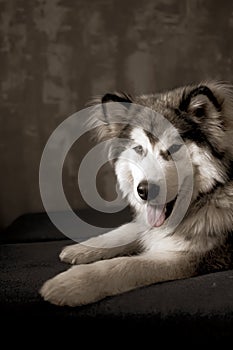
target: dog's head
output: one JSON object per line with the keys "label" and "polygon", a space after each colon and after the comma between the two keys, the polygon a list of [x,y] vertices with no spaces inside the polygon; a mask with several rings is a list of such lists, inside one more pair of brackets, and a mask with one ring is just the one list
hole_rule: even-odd
{"label": "dog's head", "polygon": [[191,192],[190,203],[194,203],[197,198],[207,195],[231,176],[231,162],[233,153],[232,138],[232,116],[233,106],[230,88],[226,85],[214,83],[209,83],[204,85],[190,86],[180,88],[161,94],[140,96],[135,98],[123,93],[105,94],[94,114],[101,123],[97,129],[97,135],[100,140],[110,139],[111,143],[109,155],[114,166],[119,186],[124,196],[135,209],[138,214],[143,216],[151,226],[158,227],[163,225],[166,220],[171,214],[178,195],[183,192],[183,199],[186,193]]}

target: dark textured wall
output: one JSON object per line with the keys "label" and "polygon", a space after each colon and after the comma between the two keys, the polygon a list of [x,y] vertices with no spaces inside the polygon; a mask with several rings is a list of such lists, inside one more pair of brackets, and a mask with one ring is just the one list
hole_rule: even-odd
{"label": "dark textured wall", "polygon": [[[229,0],[220,1],[214,0],[92,0],[0,0],[0,68],[1,78],[0,129],[1,179],[0,184],[1,226],[6,225],[19,214],[43,210],[38,187],[38,170],[41,153],[47,139],[56,126],[70,114],[82,108],[91,96],[111,90],[124,90],[134,93],[144,93],[171,88],[178,85],[210,78],[232,81],[233,65],[233,2]],[[77,169],[73,168],[75,154],[66,163],[66,179],[69,193],[69,180],[73,181]],[[81,205],[78,194],[70,188],[70,200],[76,207]]]}

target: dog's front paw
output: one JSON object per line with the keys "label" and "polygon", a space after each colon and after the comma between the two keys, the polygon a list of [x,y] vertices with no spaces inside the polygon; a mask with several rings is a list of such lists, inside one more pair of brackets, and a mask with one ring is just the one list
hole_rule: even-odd
{"label": "dog's front paw", "polygon": [[66,246],[62,251],[59,256],[61,260],[61,261],[72,264],[86,264],[92,262],[93,262],[99,259],[100,250],[94,249],[96,248],[91,247],[81,244],[73,244],[75,245]]}
{"label": "dog's front paw", "polygon": [[[79,262],[82,263],[81,259],[79,258],[82,258],[83,253],[82,251],[83,249],[81,244],[72,244],[74,245],[70,245],[63,248],[59,256],[60,260],[67,263],[74,264],[78,264]],[[85,262],[85,261],[83,262],[84,264]]]}
{"label": "dog's front paw", "polygon": [[64,272],[45,282],[40,291],[41,296],[47,301],[53,304],[57,305],[78,306],[94,302],[102,298],[103,296],[100,290],[101,283],[94,284],[93,282],[94,278],[93,274],[89,266],[82,265],[73,267],[67,271]]}

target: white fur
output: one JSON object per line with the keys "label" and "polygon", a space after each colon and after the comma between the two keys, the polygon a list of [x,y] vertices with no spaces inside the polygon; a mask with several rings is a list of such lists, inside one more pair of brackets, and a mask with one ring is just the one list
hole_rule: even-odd
{"label": "white fur", "polygon": [[[157,198],[157,203],[163,203],[167,201],[171,201],[177,195],[178,183],[177,171],[175,163],[164,160],[160,153],[162,151],[166,151],[165,144],[172,145],[174,141],[173,130],[170,136],[170,142],[169,139],[169,134],[167,130],[160,141],[153,146],[150,142],[144,131],[138,128],[134,128],[131,134],[131,138],[136,142],[130,148],[125,150],[117,160],[115,170],[118,180],[119,185],[124,197],[128,197],[130,203],[137,209],[141,210],[141,201],[137,194],[137,188],[140,182],[144,180],[158,184],[160,187],[160,192]],[[139,143],[143,148],[145,152],[143,156],[138,155],[132,148]],[[177,162],[179,160],[177,154],[175,154],[176,160]],[[132,190],[131,181],[133,184],[133,193]]]}
{"label": "white fur", "polygon": [[138,144],[143,146],[144,149],[151,153],[153,152],[153,147],[145,133],[141,128],[136,127],[132,130],[131,135],[131,139],[134,140],[136,146]]}
{"label": "white fur", "polygon": [[213,156],[206,150],[197,146],[195,143],[191,143],[188,147],[189,149],[193,164],[198,166],[201,172],[199,176],[198,175],[197,187],[198,185],[198,190],[201,191],[206,192],[211,189],[215,182],[216,181],[220,182],[221,183],[225,181],[224,175],[222,171],[221,163],[217,164],[216,160],[213,160]]}

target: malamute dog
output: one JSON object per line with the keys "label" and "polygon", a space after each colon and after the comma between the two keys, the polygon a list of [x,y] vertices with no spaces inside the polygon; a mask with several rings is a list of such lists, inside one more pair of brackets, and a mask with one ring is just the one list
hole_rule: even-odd
{"label": "malamute dog", "polygon": [[76,306],[91,303],[106,297],[158,282],[186,278],[200,274],[232,268],[232,252],[230,238],[233,226],[233,94],[230,86],[221,83],[209,82],[204,84],[186,86],[164,93],[139,96],[134,98],[124,93],[106,94],[93,111],[93,123],[96,127],[99,140],[110,140],[110,156],[122,194],[128,201],[135,213],[134,220],[110,232],[88,240],[80,244],[75,244],[64,248],[60,255],[61,260],[75,266],[51,279],[44,284],[40,292],[44,299],[58,305]]}

